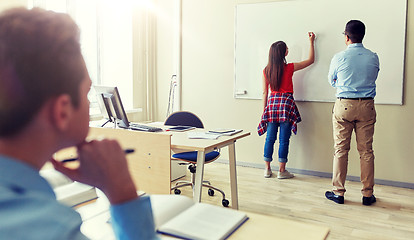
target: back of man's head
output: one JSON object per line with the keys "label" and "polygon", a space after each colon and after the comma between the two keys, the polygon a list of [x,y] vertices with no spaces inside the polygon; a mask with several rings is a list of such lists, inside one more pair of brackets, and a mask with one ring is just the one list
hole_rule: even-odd
{"label": "back of man's head", "polygon": [[365,27],[364,23],[358,20],[351,20],[346,24],[345,33],[350,39],[353,43],[362,43],[365,33]]}
{"label": "back of man's head", "polygon": [[22,8],[16,8],[0,13],[0,137],[8,137],[16,134],[24,128],[33,118],[47,101],[62,94],[70,94],[73,106],[78,106],[79,96],[79,86],[85,75],[79,41],[79,29],[75,23],[68,15],[36,8],[29,10]]}

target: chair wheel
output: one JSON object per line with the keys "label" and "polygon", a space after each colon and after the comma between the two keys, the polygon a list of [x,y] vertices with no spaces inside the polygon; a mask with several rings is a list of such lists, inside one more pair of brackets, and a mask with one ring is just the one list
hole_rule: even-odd
{"label": "chair wheel", "polygon": [[222,201],[222,205],[225,207],[228,207],[229,205],[229,201],[227,199],[223,199]]}
{"label": "chair wheel", "polygon": [[214,190],[212,189],[208,189],[208,195],[210,196],[214,196]]}
{"label": "chair wheel", "polygon": [[190,166],[188,168],[191,173],[196,173],[196,166],[192,165],[188,165]]}
{"label": "chair wheel", "polygon": [[181,190],[177,189],[174,189],[174,194],[179,195],[181,194]]}

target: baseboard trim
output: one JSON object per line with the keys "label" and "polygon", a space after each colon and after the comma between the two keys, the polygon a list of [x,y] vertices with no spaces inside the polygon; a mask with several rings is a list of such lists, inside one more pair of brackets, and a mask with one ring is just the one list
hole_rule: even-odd
{"label": "baseboard trim", "polygon": [[[412,189],[414,189],[414,183],[401,182],[397,181],[379,179],[375,179],[375,184],[390,186],[397,187]],[[290,172],[299,174],[328,178],[332,178],[332,173],[308,170],[291,168],[287,168]],[[264,169],[264,164],[253,163],[247,162],[239,162],[239,161],[235,164],[238,166],[255,168],[260,169]],[[347,176],[347,180],[359,182],[360,181],[360,177],[356,176]],[[225,159],[219,159],[214,162],[226,164],[229,164],[229,161]],[[272,167],[273,172],[278,170],[278,169],[274,167]]]}

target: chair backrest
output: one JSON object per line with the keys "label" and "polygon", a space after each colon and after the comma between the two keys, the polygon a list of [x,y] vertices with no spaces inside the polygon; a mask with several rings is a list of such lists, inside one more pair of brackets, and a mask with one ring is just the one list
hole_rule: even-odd
{"label": "chair backrest", "polygon": [[172,113],[170,116],[168,116],[164,124],[166,125],[175,126],[180,126],[178,125],[185,126],[192,126],[198,128],[204,128],[204,126],[200,118],[193,113],[186,111],[180,111]]}

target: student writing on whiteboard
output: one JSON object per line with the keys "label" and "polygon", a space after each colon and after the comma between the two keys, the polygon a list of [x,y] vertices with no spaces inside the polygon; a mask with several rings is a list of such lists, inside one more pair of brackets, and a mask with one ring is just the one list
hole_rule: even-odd
{"label": "student writing on whiteboard", "polygon": [[352,132],[355,130],[357,146],[360,156],[361,180],[363,187],[361,191],[363,196],[362,201],[363,205],[370,205],[376,201],[373,191],[374,183],[374,156],[372,146],[376,113],[374,103],[374,98],[376,94],[376,81],[379,70],[379,60],[377,55],[364,47],[362,43],[365,33],[365,26],[360,20],[351,20],[346,25],[344,33],[345,41],[347,49],[335,55],[332,59],[328,76],[329,81],[332,86],[336,88],[336,95],[337,99],[334,105],[332,118],[333,124],[334,146],[333,171],[332,184],[333,182],[333,191],[327,191],[325,194],[326,198],[340,204],[344,204],[345,182],[347,173],[348,157]]}
{"label": "student writing on whiteboard", "polygon": [[272,175],[270,164],[273,159],[274,146],[277,136],[278,129],[280,129],[279,136],[279,148],[278,152],[279,170],[277,176],[280,179],[291,178],[295,176],[286,170],[286,164],[288,160],[288,155],[290,138],[292,130],[296,135],[297,125],[301,120],[299,112],[294,100],[293,93],[293,86],[292,77],[294,72],[307,67],[314,62],[314,45],[315,35],[312,31],[308,33],[310,44],[309,58],[303,61],[295,63],[287,63],[285,58],[288,54],[288,48],[284,41],[278,41],[272,44],[269,51],[269,57],[267,66],[263,69],[263,99],[264,109],[258,129],[259,136],[263,135],[267,130],[267,134],[264,147],[264,156],[265,166],[264,177],[267,178]]}

